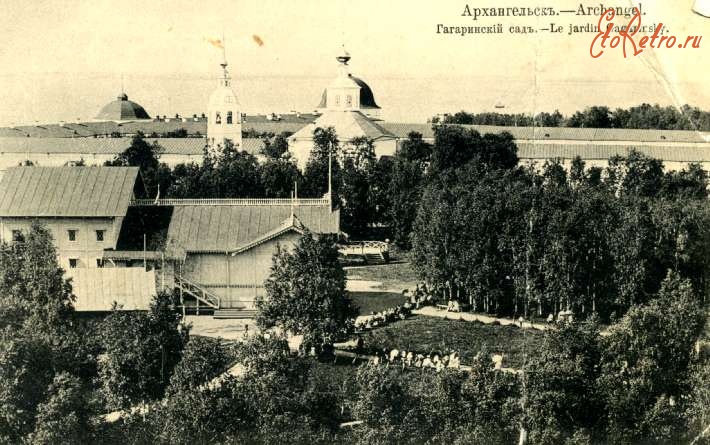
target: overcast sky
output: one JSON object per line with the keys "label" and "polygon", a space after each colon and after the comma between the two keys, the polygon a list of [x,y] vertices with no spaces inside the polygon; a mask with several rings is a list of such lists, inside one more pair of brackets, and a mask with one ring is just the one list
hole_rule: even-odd
{"label": "overcast sky", "polygon": [[[646,102],[666,104],[689,103],[710,110],[710,36],[705,36],[699,49],[674,49],[646,50],[641,56],[624,59],[618,50],[593,60],[588,53],[593,33],[567,37],[568,24],[596,23],[598,17],[480,18],[461,17],[465,1],[346,1],[342,0],[242,1],[134,1],[0,0],[2,39],[0,55],[0,124],[90,118],[120,91],[122,75],[130,98],[143,104],[150,114],[201,113],[214,82],[222,52],[207,41],[225,35],[231,71],[236,79],[235,86],[245,112],[311,110],[317,103],[322,89],[337,72],[334,58],[343,42],[353,57],[351,70],[370,84],[387,120],[422,121],[434,113],[459,110],[490,111],[496,103],[505,105],[508,112],[532,112],[557,108],[567,113],[594,104],[625,106]],[[643,24],[663,22],[675,36],[710,34],[710,20],[691,12],[692,0],[643,2]],[[500,23],[547,28],[551,21],[564,25],[563,34],[457,36],[436,34],[437,25],[491,25]],[[468,1],[469,7],[543,5],[527,0],[508,1]],[[580,2],[549,0],[543,4],[560,9],[577,9]],[[631,3],[620,0],[612,5],[627,6]],[[583,2],[591,7],[599,2]]]}

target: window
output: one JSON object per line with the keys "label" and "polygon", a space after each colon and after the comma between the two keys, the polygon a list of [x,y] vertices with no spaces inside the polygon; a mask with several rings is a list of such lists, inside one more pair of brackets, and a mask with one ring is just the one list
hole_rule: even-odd
{"label": "window", "polygon": [[100,242],[104,241],[105,230],[96,230],[96,241]]}
{"label": "window", "polygon": [[12,230],[12,241],[15,242],[22,242],[23,240],[22,231],[20,230]]}
{"label": "window", "polygon": [[346,100],[347,107],[352,107],[353,100],[351,95],[347,95]]}
{"label": "window", "polygon": [[77,233],[78,231],[75,229],[71,229],[67,231],[68,233],[68,237],[69,241],[76,241]]}
{"label": "window", "polygon": [[228,111],[227,114],[227,122],[225,123],[229,124],[227,125],[232,124],[233,119],[233,115],[231,111]]}
{"label": "window", "polygon": [[215,119],[215,123],[217,124],[221,124],[221,114],[220,112],[216,112]]}
{"label": "window", "polygon": [[69,261],[69,268],[77,268],[78,260],[79,259],[74,258],[70,258]]}
{"label": "window", "polygon": [[99,268],[103,268],[104,266],[104,260],[101,258],[97,258],[96,261],[96,267]]}

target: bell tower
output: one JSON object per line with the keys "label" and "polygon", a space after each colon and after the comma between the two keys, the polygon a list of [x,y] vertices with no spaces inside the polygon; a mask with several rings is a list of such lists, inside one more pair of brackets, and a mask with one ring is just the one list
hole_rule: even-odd
{"label": "bell tower", "polygon": [[210,95],[208,106],[207,129],[207,144],[211,152],[215,153],[220,151],[227,144],[231,142],[235,148],[241,150],[242,144],[242,119],[241,108],[236,94],[231,86],[231,78],[229,74],[225,48],[223,39],[220,43],[223,54],[223,60],[220,64],[221,68],[221,75],[218,81],[218,88]]}

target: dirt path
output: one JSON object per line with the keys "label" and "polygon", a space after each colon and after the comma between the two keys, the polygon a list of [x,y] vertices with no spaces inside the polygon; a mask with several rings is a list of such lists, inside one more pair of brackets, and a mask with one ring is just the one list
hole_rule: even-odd
{"label": "dirt path", "polygon": [[[498,318],[481,314],[461,312],[451,312],[431,306],[427,306],[412,312],[418,315],[443,318],[455,320],[478,321],[487,324],[491,324],[494,322],[498,322],[501,326],[511,325],[515,325],[520,327],[520,323],[515,320],[508,318]],[[527,321],[523,321],[522,328],[528,329],[547,330],[553,328],[554,326],[548,324],[534,323]]]}

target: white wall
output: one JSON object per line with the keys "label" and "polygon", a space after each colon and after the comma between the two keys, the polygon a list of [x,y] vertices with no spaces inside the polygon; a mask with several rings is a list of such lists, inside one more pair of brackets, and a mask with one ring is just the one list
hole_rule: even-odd
{"label": "white wall", "polygon": [[[0,236],[4,242],[12,242],[12,230],[21,230],[24,234],[28,233],[33,220],[38,219],[48,228],[53,238],[60,266],[69,269],[69,258],[77,259],[77,268],[97,268],[96,260],[102,258],[104,249],[115,248],[120,229],[122,218],[0,218]],[[104,241],[97,241],[96,230],[104,230]],[[70,242],[68,232],[70,230],[76,230],[76,240]]]}

